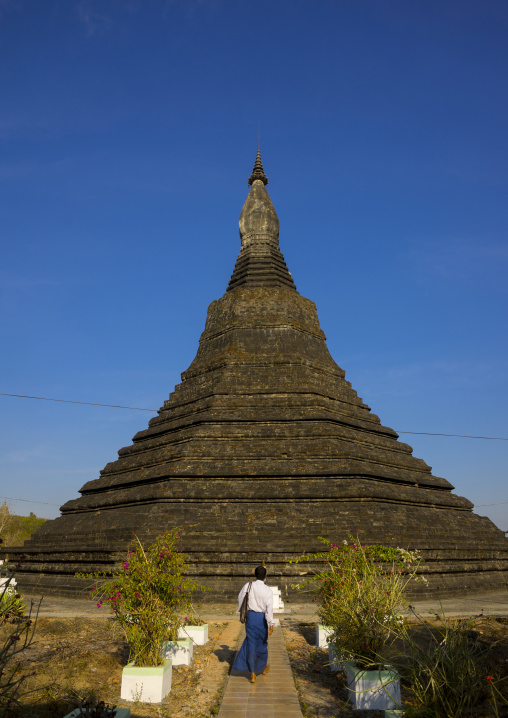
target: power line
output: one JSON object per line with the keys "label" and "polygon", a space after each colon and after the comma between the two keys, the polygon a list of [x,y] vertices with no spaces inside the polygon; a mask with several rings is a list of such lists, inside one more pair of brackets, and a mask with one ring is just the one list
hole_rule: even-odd
{"label": "power line", "polygon": [[[60,504],[56,504],[47,502],[43,502],[39,501],[22,499],[10,497],[0,496],[0,499],[6,499],[11,501],[33,503],[35,504],[48,505],[60,507]],[[481,505],[474,505],[474,508],[486,507],[490,507],[495,506],[504,505],[508,504],[508,501],[503,501],[503,502]]]}
{"label": "power line", "polygon": [[482,436],[462,435],[442,433],[419,432],[403,431],[395,430],[400,434],[424,435],[437,436],[453,437],[464,438],[478,439],[493,440],[501,440],[508,441],[508,438],[502,437],[490,437]]}
{"label": "power line", "polygon": [[481,507],[496,506],[501,505],[508,504],[508,501],[504,501],[504,502],[495,503],[491,504],[481,505],[475,505],[475,508]]}
{"label": "power line", "polygon": [[125,409],[130,409],[134,410],[147,411],[157,413],[158,409],[150,409],[135,407],[88,402],[69,400],[42,397],[23,395],[12,394],[4,393],[0,393],[0,396],[5,396],[21,398],[33,399],[56,402],[65,403],[71,403],[76,404],[97,406],[106,407]]}
{"label": "power line", "polygon": [[[32,399],[64,403],[70,403],[91,406],[97,406],[122,409],[146,411],[154,413],[158,413],[158,409],[154,409],[117,405],[71,400],[67,400],[43,397],[5,393],[0,392],[0,396],[6,396],[11,397]],[[467,435],[463,435],[443,433],[423,432],[401,431],[397,430],[397,434],[425,435],[475,439],[508,441],[508,437],[494,437]]]}
{"label": "power line", "polygon": [[[60,504],[56,504],[47,502],[36,501],[32,500],[21,499],[10,497],[5,497],[1,496],[0,498],[10,500],[10,501],[31,503],[35,504],[55,506],[60,508]],[[501,502],[489,504],[481,505],[474,505],[473,508],[488,507],[503,505],[508,504],[508,500],[504,502]]]}
{"label": "power line", "polygon": [[[47,502],[36,501],[3,496],[0,496],[0,499],[5,499],[13,501],[20,501],[24,502],[41,504],[55,506],[60,506],[60,504],[56,504]],[[475,508],[484,507],[496,506],[501,505],[508,504],[508,501],[503,501],[503,502],[481,505],[474,505]]]}
{"label": "power line", "polygon": [[41,504],[55,506],[60,506],[60,504],[56,504],[47,502],[43,502],[31,500],[13,498],[13,497],[0,496],[0,498],[9,500],[14,501],[19,501],[24,502]]}

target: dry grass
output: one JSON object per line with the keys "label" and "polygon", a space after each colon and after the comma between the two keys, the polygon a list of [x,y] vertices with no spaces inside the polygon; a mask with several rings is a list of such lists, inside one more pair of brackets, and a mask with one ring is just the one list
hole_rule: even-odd
{"label": "dry grass", "polygon": [[[347,701],[348,696],[345,676],[343,672],[332,674],[328,664],[328,651],[315,648],[315,623],[308,624],[293,622],[283,622],[283,631],[303,714],[307,718],[343,718],[356,716],[360,718],[383,718],[384,711],[354,711]],[[482,619],[477,628],[483,642],[492,647],[493,667],[498,676],[508,676],[508,619],[491,619]],[[484,700],[474,711],[475,718],[495,718],[495,713],[488,700],[489,694],[486,689]],[[402,701],[407,706],[411,705],[411,694],[402,685]],[[508,706],[498,705],[499,718],[508,718]],[[419,629],[415,627],[415,632],[419,633]],[[436,620],[436,627],[440,625]]]}
{"label": "dry grass", "polygon": [[[13,711],[11,715],[26,718],[61,718],[76,707],[82,699],[96,698],[112,705],[131,707],[132,715],[137,717],[178,718],[185,716],[210,716],[218,701],[220,688],[228,668],[228,657],[220,647],[222,634],[227,622],[209,622],[209,641],[207,646],[194,646],[194,659],[192,667],[177,666],[173,668],[171,693],[160,707],[141,703],[131,704],[119,700],[122,669],[127,664],[129,651],[124,638],[113,621],[103,618],[96,619],[86,618],[62,619],[39,618],[34,641],[22,656],[21,668],[26,677],[20,700],[20,708]],[[7,624],[4,633],[10,631]]]}

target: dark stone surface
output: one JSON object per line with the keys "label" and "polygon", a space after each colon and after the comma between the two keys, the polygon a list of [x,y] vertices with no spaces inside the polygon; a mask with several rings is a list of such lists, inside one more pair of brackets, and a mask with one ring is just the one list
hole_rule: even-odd
{"label": "dark stone surface", "polygon": [[287,561],[303,552],[319,551],[318,535],[338,541],[358,531],[362,541],[417,548],[423,552],[431,589],[442,595],[505,587],[508,580],[508,541],[489,519],[473,514],[471,502],[452,493],[453,487],[444,479],[432,475],[431,468],[374,415],[345,379],[345,373],[330,357],[314,303],[298,294],[278,245],[279,222],[257,166],[240,220],[242,247],[226,295],[211,304],[196,357],[158,414],[100,474],[81,488],[81,498],[63,505],[61,518],[46,523],[22,548],[8,551],[13,558],[23,552],[29,557],[18,577],[21,588],[32,593],[78,596],[86,582],[75,578],[75,572],[109,569],[119,562],[133,531],[146,541],[172,527],[183,527],[182,545],[191,560],[190,572],[225,596],[233,596],[260,560],[268,562],[270,582],[291,593],[290,584],[303,569]]}

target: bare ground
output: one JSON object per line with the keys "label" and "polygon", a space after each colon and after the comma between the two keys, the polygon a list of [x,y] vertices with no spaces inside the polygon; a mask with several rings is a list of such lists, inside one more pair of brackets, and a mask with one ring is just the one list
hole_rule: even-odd
{"label": "bare ground", "polygon": [[[141,703],[128,703],[119,699],[122,669],[128,662],[129,651],[124,638],[116,625],[109,618],[60,618],[39,618],[34,641],[22,654],[21,669],[26,676],[19,708],[12,711],[12,715],[27,718],[61,718],[78,706],[80,700],[91,698],[122,707],[131,707],[132,717],[181,718],[185,717],[204,718],[216,714],[231,661],[235,653],[240,626],[238,622],[209,622],[209,642],[204,646],[195,646],[192,667],[176,666],[172,672],[172,691],[163,703],[157,706]],[[0,638],[0,643],[12,628],[8,624]]]}
{"label": "bare ground", "polygon": [[[180,666],[173,668],[172,691],[164,702],[157,706],[142,703],[132,704],[120,700],[121,673],[128,660],[128,648],[123,635],[111,619],[84,616],[63,618],[39,617],[33,644],[21,655],[21,669],[26,678],[19,709],[12,711],[12,718],[62,718],[79,704],[79,700],[92,697],[114,705],[131,707],[132,718],[209,718],[217,713],[228,672],[235,654],[241,624],[236,619],[208,620],[210,640],[206,646],[195,646],[193,666],[189,668]],[[283,617],[281,622],[303,714],[308,718],[352,718],[353,712],[348,700],[344,673],[333,674],[329,669],[327,651],[315,648],[315,623],[302,617]],[[494,648],[497,675],[508,675],[508,618],[492,617],[483,619],[479,629],[483,640],[490,644],[498,643]],[[476,718],[492,718],[496,715],[486,699],[476,713]],[[378,711],[354,711],[357,718],[381,718],[384,714]],[[8,623],[0,634],[0,645],[13,628]],[[499,718],[508,718],[508,706],[498,706]],[[403,701],[410,703],[412,697],[403,689]],[[217,613],[225,614],[224,607],[217,605]]]}

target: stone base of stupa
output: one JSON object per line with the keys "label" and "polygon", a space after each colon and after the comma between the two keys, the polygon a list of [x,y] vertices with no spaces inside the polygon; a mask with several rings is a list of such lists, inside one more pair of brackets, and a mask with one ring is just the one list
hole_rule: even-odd
{"label": "stone base of stupa", "polygon": [[[358,534],[360,541],[422,551],[425,561],[421,568],[430,588],[416,583],[413,590],[442,596],[503,588],[508,586],[508,539],[489,519],[474,515],[472,502],[451,492],[454,488],[446,479],[433,475],[430,467],[370,410],[345,378],[345,373],[330,356],[314,303],[298,293],[279,247],[279,220],[266,189],[267,180],[258,154],[250,181],[251,187],[240,217],[241,250],[225,295],[211,303],[196,357],[158,413],[98,476],[81,487],[81,497],[62,506],[62,517],[45,523],[23,547],[7,551],[13,558],[28,555],[18,576],[21,589],[30,593],[81,596],[88,583],[74,575],[119,568],[134,531],[147,544],[171,528],[180,527],[182,548],[189,558],[189,574],[215,590],[204,599],[234,598],[260,561],[265,561],[271,583],[278,586],[285,598],[297,595],[290,585],[301,579],[302,565],[289,562],[298,556],[323,550],[319,535],[336,543]],[[404,332],[393,312],[381,304],[374,309],[391,332]],[[346,301],[337,314],[347,311]]]}

